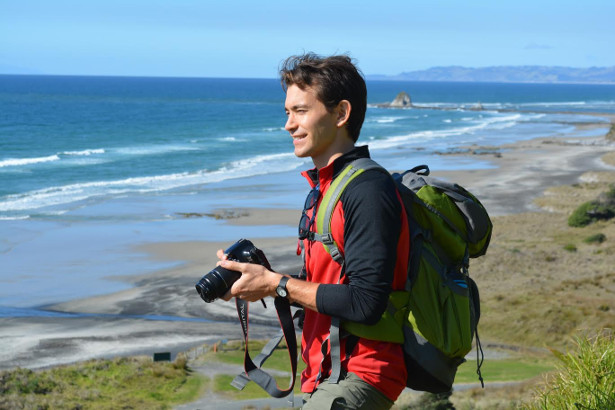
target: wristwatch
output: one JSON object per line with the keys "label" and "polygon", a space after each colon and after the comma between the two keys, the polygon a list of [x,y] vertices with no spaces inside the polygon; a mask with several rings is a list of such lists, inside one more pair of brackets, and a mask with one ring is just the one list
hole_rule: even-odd
{"label": "wristwatch", "polygon": [[286,286],[287,283],[290,278],[286,276],[283,276],[280,281],[276,289],[276,293],[279,297],[286,298],[288,297],[288,292]]}

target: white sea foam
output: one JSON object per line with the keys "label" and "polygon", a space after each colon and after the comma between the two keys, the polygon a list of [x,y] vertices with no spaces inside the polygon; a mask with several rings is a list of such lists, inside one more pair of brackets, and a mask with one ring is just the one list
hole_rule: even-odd
{"label": "white sea foam", "polygon": [[136,156],[158,155],[172,152],[187,151],[193,151],[201,149],[193,146],[185,145],[181,145],[167,144],[165,145],[154,145],[132,146],[119,148],[114,150],[117,154]]}
{"label": "white sea foam", "polygon": [[291,153],[263,155],[233,162],[219,169],[212,171],[187,172],[153,176],[134,177],[118,180],[97,181],[50,187],[18,194],[8,195],[0,199],[0,212],[12,212],[27,211],[47,207],[64,205],[98,197],[102,198],[130,193],[143,193],[163,191],[193,185],[212,183],[234,178],[258,175],[295,169],[301,162]]}
{"label": "white sea foam", "polygon": [[31,217],[28,215],[19,215],[17,216],[0,216],[0,220],[21,220],[28,219]]}
{"label": "white sea foam", "polygon": [[531,106],[546,107],[569,106],[583,106],[587,105],[587,101],[576,101],[574,102],[531,102],[518,104],[519,106],[526,107]]}
{"label": "white sea foam", "polygon": [[80,151],[66,151],[61,153],[62,155],[75,156],[88,156],[98,154],[104,154],[105,150],[101,148],[102,149],[88,149]]}
{"label": "white sea foam", "polygon": [[384,117],[378,117],[368,120],[368,122],[383,124],[389,123],[393,123],[400,120],[406,119],[408,117],[402,116],[386,116]]}
{"label": "white sea foam", "polygon": [[391,148],[402,144],[413,143],[419,140],[422,146],[430,141],[445,139],[449,137],[459,137],[457,136],[472,134],[480,130],[489,129],[494,129],[499,130],[515,126],[520,121],[525,117],[521,114],[513,113],[509,115],[492,116],[479,118],[474,119],[480,122],[475,124],[440,130],[434,130],[420,131],[404,135],[395,136],[380,140],[374,140],[370,141],[370,147],[374,149],[382,149]]}
{"label": "white sea foam", "polygon": [[19,166],[30,165],[34,164],[41,163],[56,161],[60,160],[60,156],[53,154],[55,155],[44,156],[46,157],[24,158],[11,158],[0,160],[0,168],[4,167]]}
{"label": "white sea foam", "polygon": [[[0,160],[0,168],[9,167],[15,167],[31,165],[57,161],[61,161],[63,156],[66,157],[81,157],[106,153],[104,149],[100,148],[101,149],[89,149],[78,151],[65,151],[55,154],[42,157],[26,158],[11,158]],[[93,163],[92,161],[87,164]]]}

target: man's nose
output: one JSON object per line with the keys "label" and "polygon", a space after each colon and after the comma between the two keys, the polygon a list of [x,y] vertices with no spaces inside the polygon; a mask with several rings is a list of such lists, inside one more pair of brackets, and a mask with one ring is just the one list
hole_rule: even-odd
{"label": "man's nose", "polygon": [[295,123],[294,116],[291,114],[289,114],[287,118],[284,129],[288,131],[288,132],[292,134],[292,133],[297,127]]}

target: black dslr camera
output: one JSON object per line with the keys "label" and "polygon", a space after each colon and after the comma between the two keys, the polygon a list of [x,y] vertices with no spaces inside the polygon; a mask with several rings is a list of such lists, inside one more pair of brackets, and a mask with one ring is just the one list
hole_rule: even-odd
{"label": "black dslr camera", "polygon": [[[195,286],[198,293],[205,302],[210,303],[216,299],[224,296],[234,283],[241,276],[240,272],[226,269],[220,266],[216,266],[215,268],[203,276]],[[246,239],[241,239],[226,250],[227,259],[245,263],[259,264],[270,270],[272,269],[267,259],[262,251],[254,246],[252,242]]]}

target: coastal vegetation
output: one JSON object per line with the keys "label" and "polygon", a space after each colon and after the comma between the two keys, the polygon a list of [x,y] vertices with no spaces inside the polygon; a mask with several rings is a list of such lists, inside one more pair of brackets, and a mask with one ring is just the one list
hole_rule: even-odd
{"label": "coastal vegetation", "polygon": [[595,335],[575,338],[575,347],[571,352],[563,353],[554,349],[552,354],[560,360],[556,372],[547,374],[544,388],[538,390],[536,397],[525,407],[532,410],[577,408],[582,409],[615,409],[615,338],[612,331],[605,331]]}
{"label": "coastal vegetation", "polygon": [[180,354],[174,362],[154,362],[148,357],[126,357],[122,358],[93,360],[71,365],[36,371],[19,368],[9,371],[0,372],[0,409],[30,408],[35,409],[129,409],[133,408],[168,409],[176,404],[193,401],[201,395],[206,377],[192,372],[187,365],[187,358]]}
{"label": "coastal vegetation", "polygon": [[521,383],[507,382],[499,388],[462,390],[451,394],[436,394],[424,393],[420,395],[402,395],[394,407],[397,410],[424,409],[431,410],[458,409],[470,410],[479,409],[512,409],[539,410],[562,409],[610,409],[615,408],[615,340],[612,330],[605,330],[596,334],[579,333],[574,339],[574,345],[566,354],[556,349],[551,349],[551,357],[557,361],[555,369]]}
{"label": "coastal vegetation", "polygon": [[603,193],[596,199],[582,204],[571,214],[568,220],[568,224],[573,227],[582,227],[599,220],[607,220],[615,217],[615,186],[612,186],[607,192]]}
{"label": "coastal vegetation", "polygon": [[537,204],[551,211],[507,215],[494,218],[494,233],[488,256],[472,262],[470,272],[480,286],[482,311],[479,327],[483,340],[504,345],[561,348],[568,347],[575,332],[585,329],[615,328],[615,302],[612,297],[615,292],[615,224],[608,220],[600,220],[582,227],[572,227],[566,222],[578,205],[607,191],[615,180],[615,173],[604,173],[585,178],[590,181],[572,186],[562,186],[549,189],[544,197],[537,200]]}

